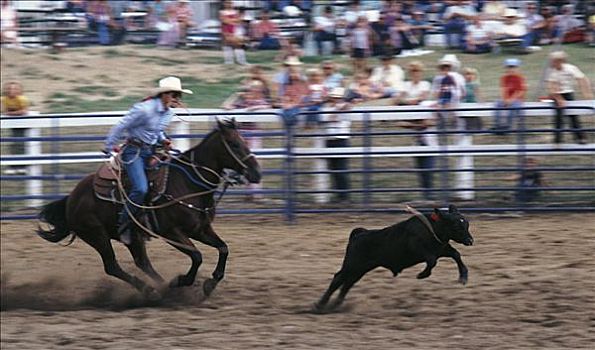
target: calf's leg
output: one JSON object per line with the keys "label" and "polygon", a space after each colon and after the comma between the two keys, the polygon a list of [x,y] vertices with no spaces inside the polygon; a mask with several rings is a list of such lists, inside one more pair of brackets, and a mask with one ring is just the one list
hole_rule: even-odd
{"label": "calf's leg", "polygon": [[468,277],[468,270],[462,260],[459,252],[452,246],[448,245],[443,252],[442,255],[443,256],[452,258],[456,263],[459,271],[459,278],[458,282],[464,285],[467,283]]}
{"label": "calf's leg", "polygon": [[344,282],[341,287],[338,297],[335,300],[330,307],[330,309],[334,309],[340,306],[343,302],[346,296],[349,291],[365,274],[377,266],[375,266],[368,269],[355,271],[344,278]]}
{"label": "calf's leg", "polygon": [[437,258],[435,257],[427,257],[426,260],[426,266],[424,270],[417,275],[418,280],[419,279],[423,279],[429,277],[431,274],[431,270],[435,267],[437,262]]}
{"label": "calf's leg", "polygon": [[325,307],[329,300],[332,294],[344,283],[345,276],[344,269],[339,270],[334,276],[333,280],[331,282],[329,287],[320,299],[315,305],[315,308],[319,310]]}

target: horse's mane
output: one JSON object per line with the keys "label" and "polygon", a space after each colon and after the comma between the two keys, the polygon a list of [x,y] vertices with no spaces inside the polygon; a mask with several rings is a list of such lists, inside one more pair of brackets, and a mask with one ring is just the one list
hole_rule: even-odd
{"label": "horse's mane", "polygon": [[226,119],[218,122],[218,126],[214,127],[203,139],[201,142],[182,153],[186,156],[189,156],[190,153],[197,150],[199,148],[209,140],[217,133],[220,131],[220,127],[237,130],[237,124],[234,118],[230,119]]}

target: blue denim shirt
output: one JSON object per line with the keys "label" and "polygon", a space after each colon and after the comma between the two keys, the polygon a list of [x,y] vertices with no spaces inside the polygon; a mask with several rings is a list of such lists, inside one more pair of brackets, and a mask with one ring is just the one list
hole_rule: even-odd
{"label": "blue denim shirt", "polygon": [[171,109],[166,109],[159,98],[152,98],[152,99],[135,104],[129,111],[111,130],[106,138],[105,145],[105,150],[111,150],[125,132],[127,137],[137,139],[149,145],[153,145],[166,139],[164,131],[168,126],[174,115]]}

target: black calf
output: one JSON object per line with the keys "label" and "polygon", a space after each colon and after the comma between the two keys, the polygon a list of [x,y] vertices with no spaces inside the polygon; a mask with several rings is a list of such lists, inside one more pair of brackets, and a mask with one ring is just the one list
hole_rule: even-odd
{"label": "black calf", "polygon": [[418,280],[429,277],[433,268],[440,257],[450,257],[456,261],[459,271],[459,282],[463,284],[467,283],[467,269],[461,259],[459,252],[449,244],[449,239],[468,246],[473,244],[473,239],[468,230],[469,224],[454,205],[450,205],[448,214],[437,209],[430,215],[412,217],[407,220],[385,228],[376,230],[369,230],[362,228],[356,228],[351,232],[342,267],[335,275],[328,289],[314,307],[319,310],[324,309],[333,293],[341,287],[339,295],[330,308],[335,308],[341,304],[351,287],[368,272],[378,267],[383,267],[392,271],[395,276],[404,269],[426,261],[426,268],[417,275]]}

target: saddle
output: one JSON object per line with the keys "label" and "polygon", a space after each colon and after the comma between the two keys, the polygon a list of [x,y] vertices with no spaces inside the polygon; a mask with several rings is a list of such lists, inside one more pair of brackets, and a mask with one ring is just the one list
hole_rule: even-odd
{"label": "saddle", "polygon": [[[121,181],[126,192],[129,193],[130,187],[130,182],[126,173],[120,163],[119,158],[113,158],[108,162],[104,163],[97,171],[94,176],[93,183],[94,192],[97,198],[108,201],[122,204],[124,200],[121,195],[118,186],[118,176],[121,176]],[[166,190],[170,166],[160,166],[155,168],[147,168],[146,172],[149,185],[149,191],[147,196],[149,204],[156,201]]]}

